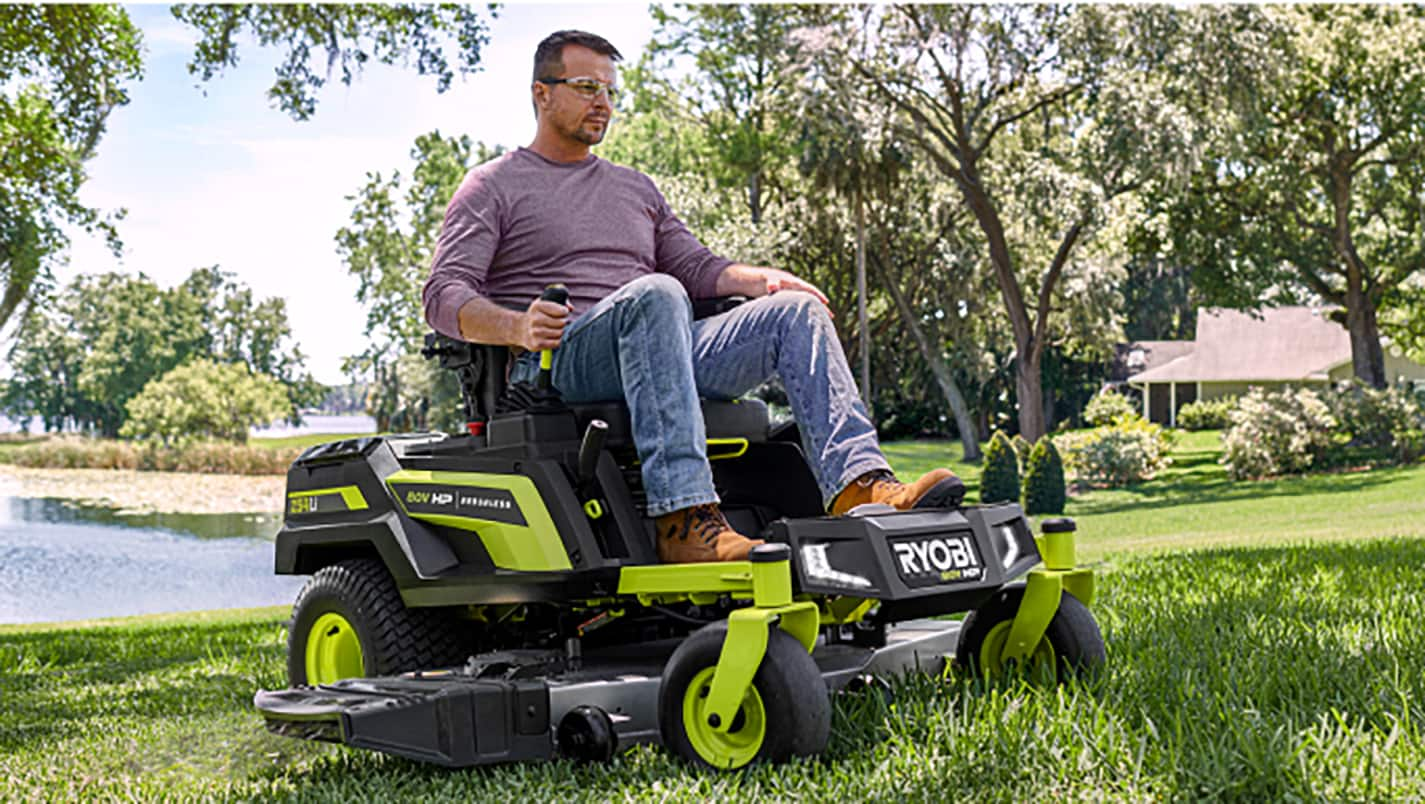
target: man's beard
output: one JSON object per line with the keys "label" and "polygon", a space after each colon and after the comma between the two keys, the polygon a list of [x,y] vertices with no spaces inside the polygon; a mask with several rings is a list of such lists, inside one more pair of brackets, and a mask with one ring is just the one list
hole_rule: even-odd
{"label": "man's beard", "polygon": [[588,126],[582,125],[578,126],[571,134],[572,138],[587,145],[595,145],[600,143],[606,135],[611,121],[607,121],[595,131],[591,131]]}

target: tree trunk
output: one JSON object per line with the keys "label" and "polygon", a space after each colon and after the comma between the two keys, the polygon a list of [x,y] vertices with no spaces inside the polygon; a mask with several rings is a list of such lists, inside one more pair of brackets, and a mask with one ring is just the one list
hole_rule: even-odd
{"label": "tree trunk", "polygon": [[1356,156],[1349,153],[1331,153],[1327,187],[1333,203],[1333,246],[1345,269],[1347,321],[1352,351],[1353,372],[1357,378],[1373,387],[1384,388],[1386,384],[1384,361],[1376,318],[1376,302],[1367,286],[1368,268],[1354,246],[1351,223],[1353,168]]}
{"label": "tree trunk", "polygon": [[1020,435],[1032,444],[1045,434],[1045,424],[1042,403],[1043,398],[1041,366],[1041,356],[1037,349],[1022,349],[1017,352],[1016,365],[1016,387],[1019,404],[1019,412]]}
{"label": "tree trunk", "polygon": [[956,179],[964,197],[988,241],[991,261],[1014,335],[1017,358],[1016,398],[1021,435],[1032,443],[1044,434],[1043,398],[1041,388],[1039,345],[1035,343],[1035,328],[1029,317],[1022,290],[1015,274],[1002,223],[991,200],[985,191],[973,164],[965,164]]}
{"label": "tree trunk", "polygon": [[1363,382],[1377,388],[1386,388],[1388,381],[1385,370],[1383,350],[1381,346],[1376,306],[1370,295],[1359,287],[1360,282],[1348,282],[1347,301],[1347,324],[1350,335],[1353,369],[1354,375]]}
{"label": "tree trunk", "polygon": [[760,172],[753,172],[748,179],[748,201],[751,224],[756,225],[760,224],[762,215],[761,194],[762,176]]}
{"label": "tree trunk", "polygon": [[939,353],[932,349],[930,344],[907,301],[896,284],[882,270],[882,277],[896,305],[900,317],[914,339],[924,359],[931,369],[952,412],[962,442],[965,461],[978,461],[981,457],[975,419],[948,366]]}
{"label": "tree trunk", "polygon": [[865,248],[864,204],[862,194],[858,189],[856,196],[856,274],[858,301],[858,326],[860,334],[861,391],[863,402],[868,412],[872,410],[872,395],[870,365],[870,335],[868,321]]}

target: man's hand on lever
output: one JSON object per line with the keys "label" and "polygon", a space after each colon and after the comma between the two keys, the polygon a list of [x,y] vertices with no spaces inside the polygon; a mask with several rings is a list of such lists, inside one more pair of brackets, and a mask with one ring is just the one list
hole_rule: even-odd
{"label": "man's hand on lever", "polygon": [[520,318],[518,337],[518,345],[530,351],[538,351],[554,348],[558,346],[571,311],[569,305],[541,299],[535,299]]}

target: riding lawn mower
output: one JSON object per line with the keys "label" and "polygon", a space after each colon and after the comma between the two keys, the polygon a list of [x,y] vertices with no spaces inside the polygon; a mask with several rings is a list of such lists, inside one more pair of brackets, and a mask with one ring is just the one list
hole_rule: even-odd
{"label": "riding lawn mower", "polygon": [[[547,759],[607,760],[636,743],[660,743],[694,764],[726,770],[820,753],[828,743],[832,695],[912,672],[994,675],[1027,670],[1061,681],[1104,662],[1104,644],[1092,613],[1093,573],[1075,562],[1075,523],[1065,518],[1044,520],[1038,536],[1017,504],[963,505],[963,487],[937,506],[905,510],[869,504],[829,518],[793,421],[771,427],[767,406],[756,399],[702,401],[708,453],[722,509],[735,530],[767,540],[743,562],[659,564],[627,408],[621,403],[565,404],[550,383],[551,354],[544,351],[536,383],[507,384],[508,349],[431,335],[422,353],[458,374],[468,425],[464,434],[424,433],[355,438],[309,447],[289,468],[284,523],[276,538],[276,572],[312,576],[297,598],[289,625],[288,690],[257,692],[255,704],[274,733],[359,747],[452,767]],[[734,301],[698,303],[697,315],[717,314]]]}

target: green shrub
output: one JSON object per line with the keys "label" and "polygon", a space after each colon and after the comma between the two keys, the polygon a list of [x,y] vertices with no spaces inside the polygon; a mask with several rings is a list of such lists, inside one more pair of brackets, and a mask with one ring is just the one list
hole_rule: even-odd
{"label": "green shrub", "polygon": [[1017,434],[1012,437],[1011,441],[1017,460],[1018,467],[1021,477],[1027,469],[1032,450],[1032,446],[1021,434]]}
{"label": "green shrub", "polygon": [[1138,412],[1129,400],[1111,388],[1104,388],[1089,401],[1083,415],[1085,423],[1091,426],[1097,426],[1108,425],[1123,416],[1133,416]]}
{"label": "green shrub", "polygon": [[1016,501],[1019,497],[1020,487],[1018,460],[1012,442],[1002,431],[996,430],[984,451],[984,461],[980,489],[980,502],[985,503]]}
{"label": "green shrub", "polygon": [[1027,462],[1023,486],[1023,503],[1026,514],[1032,515],[1063,513],[1066,501],[1065,477],[1062,459],[1051,438],[1045,435],[1035,444]]}
{"label": "green shrub", "polygon": [[1425,438],[1425,417],[1413,394],[1401,388],[1383,390],[1372,388],[1352,379],[1334,389],[1325,399],[1337,423],[1337,433],[1352,444],[1386,452],[1397,462],[1412,462],[1421,456],[1421,443]]}
{"label": "green shrub", "polygon": [[1190,431],[1213,430],[1225,429],[1230,423],[1230,413],[1237,405],[1237,396],[1226,396],[1217,399],[1196,401],[1185,405],[1177,412],[1176,421],[1178,427]]}
{"label": "green shrub", "polygon": [[175,368],[145,385],[142,391],[127,403],[128,419],[119,433],[126,437],[157,440],[169,444],[205,439],[219,439],[244,444],[251,427],[276,420],[288,412],[290,404],[286,391],[280,383],[266,376],[254,374],[243,364],[221,364],[205,359],[198,359]]}
{"label": "green shrub", "polygon": [[1292,389],[1270,393],[1255,387],[1231,412],[1231,424],[1223,436],[1224,451],[1220,461],[1234,480],[1253,479],[1305,471],[1319,462],[1332,445],[1337,422],[1325,401],[1310,389]]}
{"label": "green shrub", "polygon": [[1087,485],[1116,487],[1147,479],[1169,464],[1168,453],[1172,445],[1172,437],[1167,430],[1132,413],[1118,417],[1112,423],[1089,430],[1067,433],[1055,438],[1056,446],[1063,456],[1066,469],[1080,482]]}

